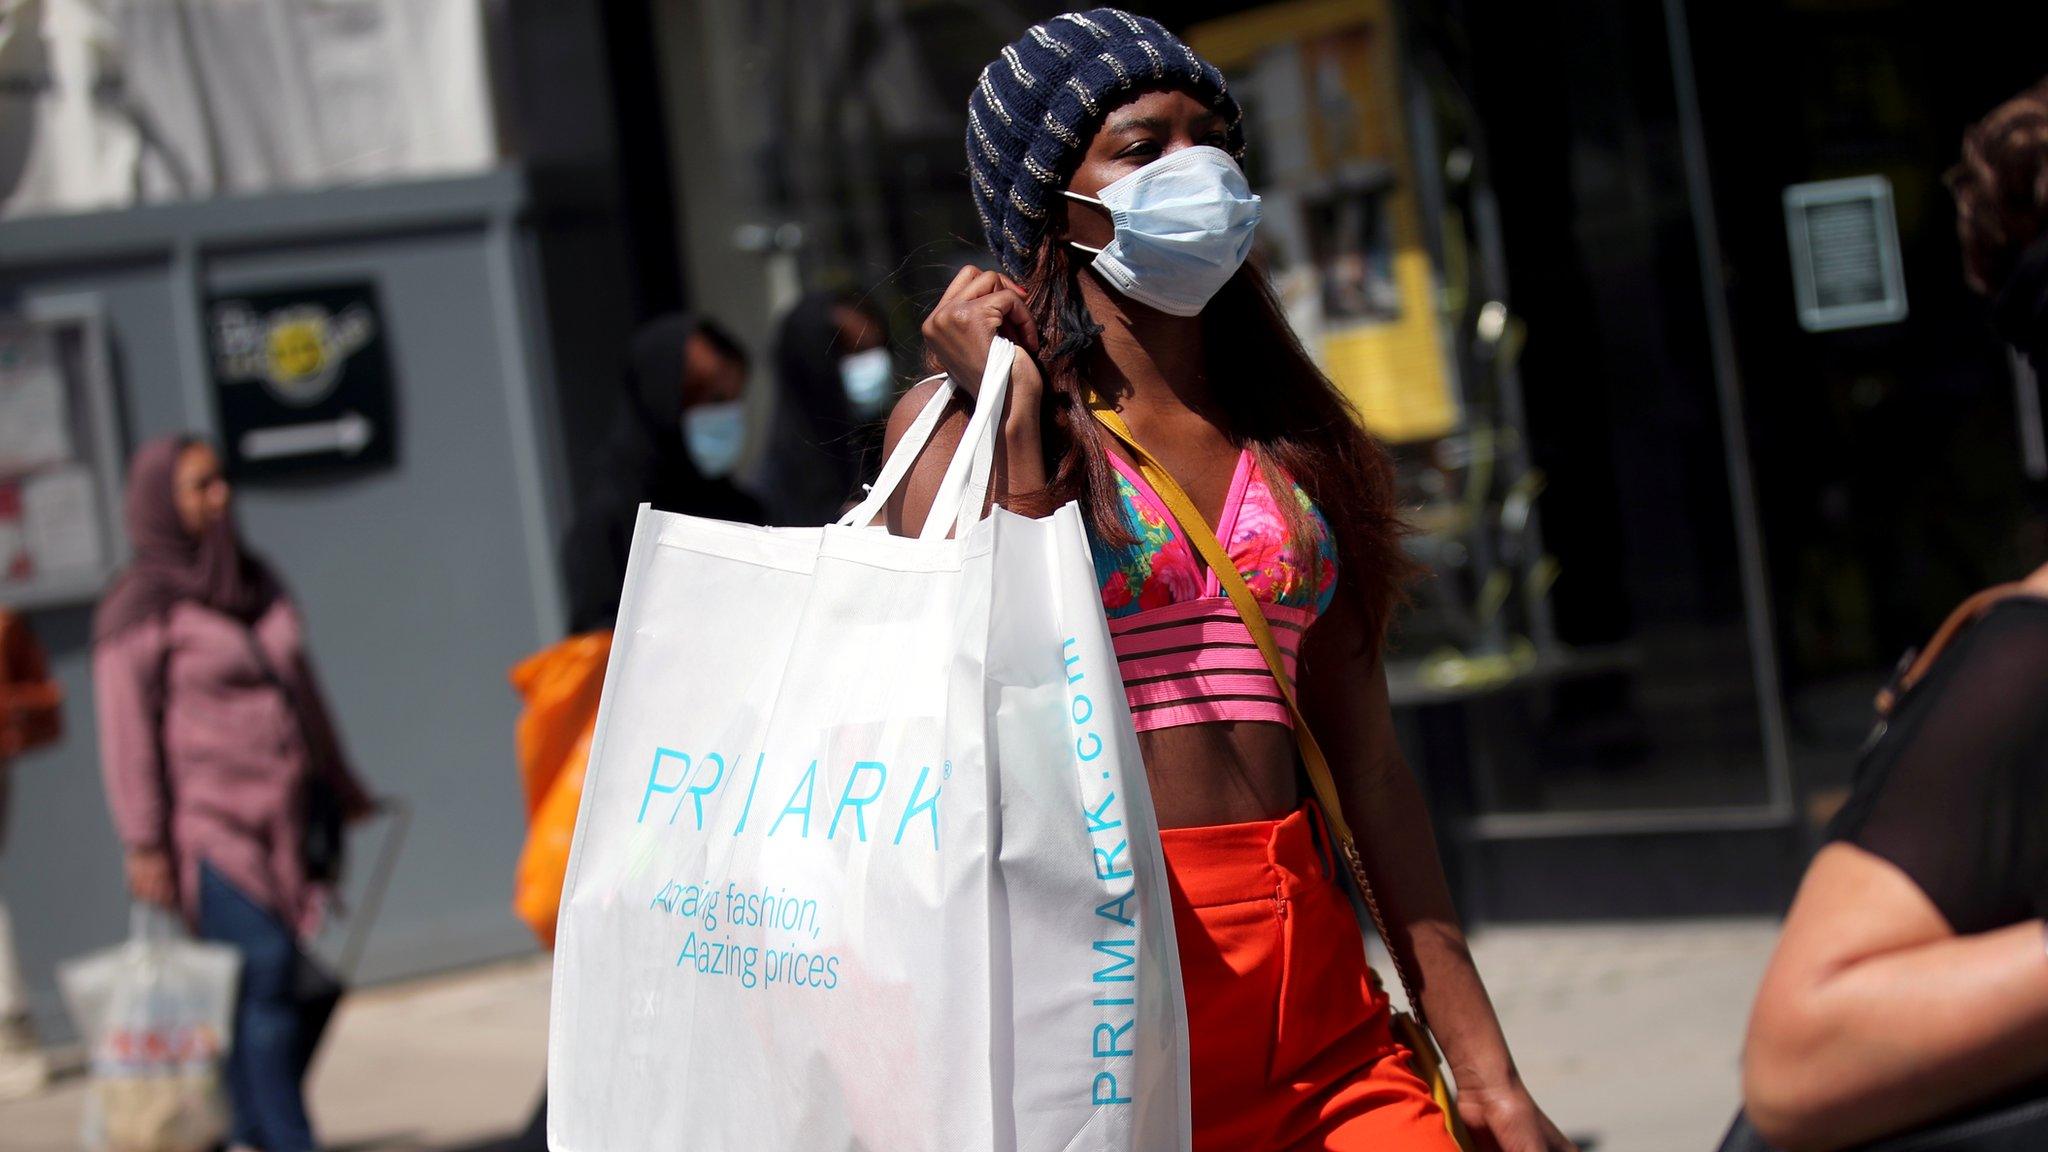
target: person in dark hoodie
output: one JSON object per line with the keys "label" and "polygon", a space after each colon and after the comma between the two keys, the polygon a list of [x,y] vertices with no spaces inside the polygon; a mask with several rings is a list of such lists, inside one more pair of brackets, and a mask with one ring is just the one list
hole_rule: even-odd
{"label": "person in dark hoodie", "polygon": [[560,894],[612,633],[620,607],[625,569],[640,505],[707,518],[757,524],[766,519],[761,503],[729,478],[746,447],[747,427],[742,398],[747,374],[747,355],[726,331],[704,318],[674,312],[646,324],[634,336],[615,419],[564,545],[563,559],[570,601],[569,635],[526,657],[510,670],[509,680],[525,702],[516,733],[520,775],[529,831],[515,878],[514,908],[544,947],[552,948]]}
{"label": "person in dark hoodie", "polygon": [[[767,519],[762,503],[730,479],[748,443],[743,395],[750,363],[744,350],[726,329],[703,317],[677,311],[644,324],[632,338],[616,414],[562,549],[570,602],[570,636],[523,659],[509,675],[524,702],[516,736],[529,829],[515,875],[514,908],[544,946],[552,949],[555,920],[610,643],[639,505],[709,518],[759,524]],[[544,1092],[524,1129],[490,1146],[490,1152],[547,1152],[547,1100]]]}
{"label": "person in dark hoodie", "polygon": [[767,519],[762,503],[730,479],[746,448],[747,426],[743,397],[749,366],[748,355],[728,331],[706,318],[678,311],[644,324],[631,340],[625,381],[611,429],[564,545],[564,568],[569,590],[571,634],[609,628],[617,614],[627,555],[639,504],[707,518],[759,524]]}
{"label": "person in dark hoodie", "polygon": [[850,294],[820,291],[804,295],[782,320],[776,346],[777,406],[770,443],[759,471],[759,485],[776,524],[810,526],[833,521],[857,496],[880,444],[883,417],[895,399],[896,382],[885,320],[871,304]]}

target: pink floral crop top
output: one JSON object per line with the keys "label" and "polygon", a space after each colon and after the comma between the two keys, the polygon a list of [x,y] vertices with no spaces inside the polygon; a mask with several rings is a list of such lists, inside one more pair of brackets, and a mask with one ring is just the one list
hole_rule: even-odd
{"label": "pink floral crop top", "polygon": [[[1292,725],[1290,713],[1245,623],[1153,489],[1130,464],[1112,452],[1125,517],[1136,542],[1119,548],[1091,538],[1094,566],[1136,729],[1142,731],[1217,721],[1254,720]],[[1294,680],[1302,635],[1332,601],[1338,573],[1335,543],[1327,522],[1297,483],[1289,486],[1313,529],[1312,541],[1290,540],[1285,517],[1249,449],[1242,453],[1216,531],[1254,596],[1260,601],[1282,653],[1286,674]]]}

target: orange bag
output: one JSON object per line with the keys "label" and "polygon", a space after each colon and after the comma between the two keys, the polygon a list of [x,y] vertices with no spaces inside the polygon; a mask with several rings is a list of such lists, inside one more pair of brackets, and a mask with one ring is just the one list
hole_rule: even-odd
{"label": "orange bag", "polygon": [[0,762],[56,741],[62,733],[62,689],[49,675],[46,652],[21,617],[0,608]]}
{"label": "orange bag", "polygon": [[612,636],[607,629],[573,636],[531,656],[511,669],[510,680],[525,702],[517,727],[517,750],[529,832],[517,863],[513,908],[545,947],[553,948],[556,921]]}

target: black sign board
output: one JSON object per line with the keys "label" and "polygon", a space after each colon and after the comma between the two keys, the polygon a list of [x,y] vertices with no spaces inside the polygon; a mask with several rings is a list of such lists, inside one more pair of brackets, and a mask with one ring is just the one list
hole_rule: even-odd
{"label": "black sign board", "polygon": [[235,478],[264,478],[332,468],[385,465],[395,460],[396,432],[391,368],[375,285],[365,281],[292,290],[214,295],[208,302],[209,338],[221,446],[228,475]]}

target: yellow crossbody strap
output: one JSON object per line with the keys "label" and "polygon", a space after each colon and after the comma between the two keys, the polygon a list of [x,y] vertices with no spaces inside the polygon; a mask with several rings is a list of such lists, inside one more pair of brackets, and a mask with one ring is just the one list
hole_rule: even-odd
{"label": "yellow crossbody strap", "polygon": [[1288,708],[1297,745],[1317,801],[1394,968],[1415,1018],[1412,1034],[1402,1038],[1414,1052],[1422,1075],[1445,1114],[1447,1127],[1463,1148],[1471,1146],[1437,1059],[1411,973],[1384,920],[1355,837],[1345,817],[1330,768],[1302,712],[1265,614],[1215,531],[1170,473],[1137,441],[1117,411],[1095,407],[1096,418],[1131,451],[1144,478],[1182,527],[1182,533],[1215,575],[1253,637]]}
{"label": "yellow crossbody strap", "polygon": [[1328,764],[1301,714],[1293,688],[1285,672],[1283,658],[1263,612],[1213,528],[1178,483],[1134,438],[1117,411],[1096,409],[1097,419],[1131,450],[1144,477],[1183,528],[1183,533],[1215,575],[1255,640],[1293,718],[1295,736],[1319,804],[1334,836],[1343,842],[1355,839],[1344,817]]}
{"label": "yellow crossbody strap", "polygon": [[[1094,411],[1102,424],[1127,446],[1138,461],[1139,470],[1182,527],[1183,533],[1215,575],[1257,644],[1292,717],[1294,735],[1313,790],[1328,825],[1348,861],[1358,856],[1355,836],[1346,820],[1327,760],[1301,712],[1294,689],[1285,671],[1283,658],[1260,605],[1215,532],[1172,475],[1136,441],[1118,412],[1100,407]],[[1416,1001],[1403,963],[1380,916],[1361,858],[1354,871],[1381,940],[1386,945],[1412,1005]]]}

